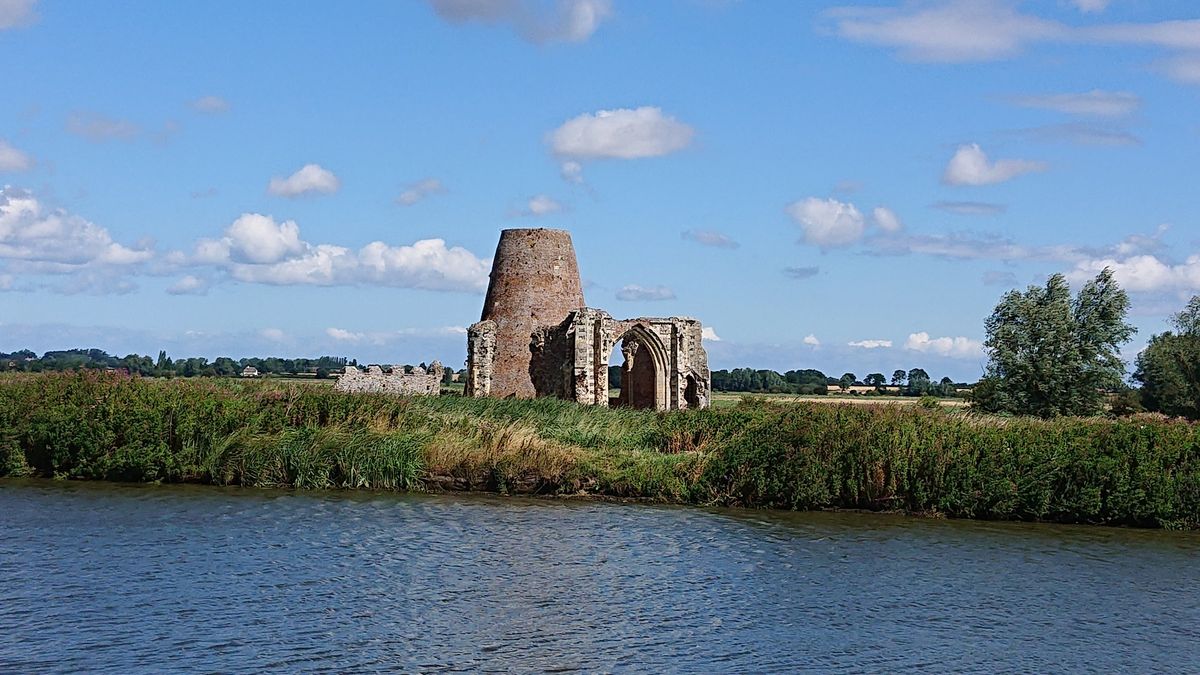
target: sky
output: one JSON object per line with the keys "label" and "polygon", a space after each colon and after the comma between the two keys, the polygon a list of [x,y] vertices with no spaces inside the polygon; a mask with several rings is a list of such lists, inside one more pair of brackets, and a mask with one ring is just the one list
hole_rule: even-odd
{"label": "sky", "polygon": [[1200,6],[1142,0],[811,2],[572,0],[446,0],[338,3],[0,0],[0,63],[6,64],[0,118],[0,351],[97,347],[119,355],[167,350],[173,356],[347,356],[368,363],[464,362],[465,328],[478,319],[500,229],[553,226],[572,232],[588,304],[621,316],[694,316],[704,323],[711,367],[817,368],[833,375],[923,367],[936,379],[973,380],[984,372],[984,321],[1003,293],[1063,273],[1076,287],[1107,266],[1132,296],[1130,319],[1140,331],[1124,352],[1130,360],[1200,286]]}

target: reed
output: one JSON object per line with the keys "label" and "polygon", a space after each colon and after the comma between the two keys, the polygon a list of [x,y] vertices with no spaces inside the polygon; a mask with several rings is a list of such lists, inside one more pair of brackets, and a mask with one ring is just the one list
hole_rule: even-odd
{"label": "reed", "polygon": [[315,384],[201,379],[153,379],[86,372],[0,377],[0,475],[131,481],[198,482],[228,485],[399,490],[460,489],[567,495],[601,495],[672,502],[794,509],[844,508],[900,511],[967,518],[1035,520],[1200,529],[1200,425],[1151,417],[1127,419],[1065,418],[1050,421],[990,417],[919,407],[776,403],[751,398],[728,408],[666,413],[586,407],[555,400],[467,399],[456,396],[397,398],[371,394],[345,395]]}

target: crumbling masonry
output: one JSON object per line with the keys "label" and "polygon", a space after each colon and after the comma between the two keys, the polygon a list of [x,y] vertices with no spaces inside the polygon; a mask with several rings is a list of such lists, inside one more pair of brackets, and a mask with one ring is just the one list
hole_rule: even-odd
{"label": "crumbling masonry", "polygon": [[[660,410],[707,407],[710,401],[711,379],[699,321],[687,317],[615,319],[605,311],[585,306],[576,258],[568,231],[544,229],[512,229],[501,231],[481,320],[468,329],[466,396],[530,398],[549,395],[592,405],[617,405]],[[608,357],[619,342],[622,346],[622,384],[620,396],[609,400]]]}
{"label": "crumbling masonry", "polygon": [[381,393],[404,396],[415,395],[438,395],[445,370],[438,361],[434,361],[428,369],[417,367],[406,373],[402,367],[396,366],[391,373],[385,373],[379,365],[371,365],[364,374],[357,366],[346,366],[343,373],[339,374],[335,387],[337,391],[349,393]]}

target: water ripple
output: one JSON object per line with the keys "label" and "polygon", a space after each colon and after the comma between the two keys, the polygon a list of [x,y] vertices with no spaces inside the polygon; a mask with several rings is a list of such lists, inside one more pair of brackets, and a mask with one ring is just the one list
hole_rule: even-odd
{"label": "water ripple", "polygon": [[0,481],[0,671],[25,672],[630,672],[1095,671],[1184,672],[1200,663],[1200,537],[1193,534],[1094,528],[934,521],[858,514],[795,514],[455,496],[283,492]]}

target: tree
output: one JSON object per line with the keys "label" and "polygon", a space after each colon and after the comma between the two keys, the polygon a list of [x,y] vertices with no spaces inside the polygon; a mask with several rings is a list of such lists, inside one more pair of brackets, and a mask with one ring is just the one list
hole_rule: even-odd
{"label": "tree", "polygon": [[898,369],[893,372],[891,380],[891,384],[895,386],[903,386],[905,383],[907,375],[905,370]]}
{"label": "tree", "polygon": [[883,387],[886,383],[886,377],[881,373],[871,373],[864,379],[864,383],[870,386],[874,386],[877,390]]}
{"label": "tree", "polygon": [[1107,268],[1083,287],[1073,300],[1065,278],[1060,274],[1051,276],[1044,287],[1030,286],[1025,292],[1011,291],[1005,294],[986,322],[986,347],[989,358],[985,376],[986,383],[975,398],[976,405],[985,410],[1043,417],[1097,414],[1103,410],[1105,390],[1119,388],[1126,370],[1119,356],[1119,347],[1130,339],[1135,329],[1125,322],[1129,302],[1127,295],[1114,280],[1112,270]]}
{"label": "tree", "polygon": [[1148,410],[1200,420],[1200,296],[1194,296],[1184,310],[1174,315],[1172,322],[1176,330],[1153,336],[1146,348],[1137,357],[1134,379],[1142,384],[1141,403]]}
{"label": "tree", "polygon": [[908,371],[907,376],[908,384],[906,393],[909,395],[923,395],[929,392],[931,382],[930,377],[926,371],[920,368],[914,368]]}
{"label": "tree", "polygon": [[857,378],[853,373],[846,372],[842,375],[838,382],[840,388],[844,391],[848,390],[853,385]]}

